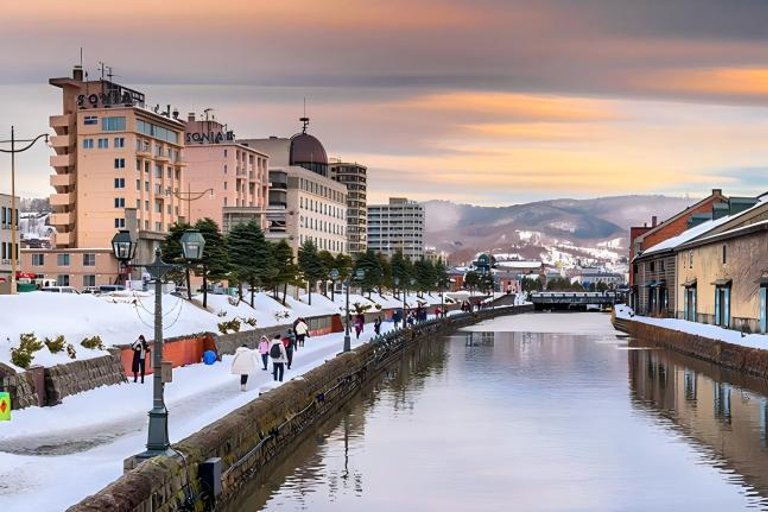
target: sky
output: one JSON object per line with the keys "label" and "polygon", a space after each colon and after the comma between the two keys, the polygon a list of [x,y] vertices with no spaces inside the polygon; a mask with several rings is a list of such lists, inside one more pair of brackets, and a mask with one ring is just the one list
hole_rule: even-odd
{"label": "sky", "polygon": [[[505,0],[271,1],[135,0],[129,3],[82,0],[0,0],[0,140],[8,138],[12,123],[23,138],[48,131],[48,116],[60,113],[60,92],[46,83],[50,77],[69,75],[82,46],[86,70],[95,79],[99,61],[113,67],[116,81],[146,93],[150,104],[172,105],[183,113],[209,108],[240,137],[289,136],[298,131],[305,97],[311,132],[323,142],[329,155],[368,165],[370,202],[395,195],[419,200],[442,199],[485,205],[501,205],[549,198],[658,193],[702,197],[712,188],[723,188],[727,194],[756,194],[768,191],[768,2],[755,0],[603,0]],[[39,146],[18,157],[17,192],[24,197],[49,195],[49,148]],[[0,191],[9,191],[9,158],[0,154]]]}

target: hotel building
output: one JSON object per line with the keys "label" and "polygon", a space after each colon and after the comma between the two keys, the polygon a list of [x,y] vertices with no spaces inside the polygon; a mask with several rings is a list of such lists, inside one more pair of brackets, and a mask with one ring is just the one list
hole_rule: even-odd
{"label": "hotel building", "polygon": [[239,143],[269,156],[269,205],[267,211],[267,237],[272,240],[286,238],[297,255],[300,246],[307,240],[312,240],[319,250],[326,250],[334,254],[347,252],[347,231],[346,227],[347,187],[331,179],[327,155],[323,146],[318,139],[306,132],[307,119],[303,131],[290,138],[245,139]]}
{"label": "hotel building", "polygon": [[206,217],[215,220],[226,233],[236,224],[256,220],[263,229],[267,228],[265,213],[267,209],[269,196],[268,155],[236,142],[234,133],[218,121],[206,119],[197,120],[194,113],[189,113],[185,135],[186,188],[180,195],[185,204],[184,213],[191,223]]}
{"label": "hotel building", "polygon": [[424,256],[424,231],[425,213],[423,205],[405,198],[390,198],[387,204],[368,205],[368,248],[390,257],[399,250],[407,257],[414,261]]}
{"label": "hotel building", "polygon": [[[12,196],[5,194],[0,194],[0,294],[5,294],[10,293],[13,253],[15,252],[17,263],[19,259],[19,245],[20,239],[18,231],[16,236],[15,251],[12,236],[12,226],[14,221],[18,229],[19,213],[18,207],[14,217],[12,206]],[[20,203],[16,198],[16,204]]]}
{"label": "hotel building", "polygon": [[349,253],[354,256],[365,252],[367,248],[367,167],[356,163],[343,162],[338,159],[331,159],[330,166],[331,178],[347,186],[347,240]]}
{"label": "hotel building", "polygon": [[111,239],[119,229],[129,229],[139,243],[136,260],[146,261],[153,256],[154,248],[161,242],[170,226],[182,216],[180,195],[183,173],[184,125],[170,106],[148,108],[143,94],[106,79],[87,81],[81,67],[75,66],[72,77],[50,79],[50,84],[62,90],[62,114],[50,117],[50,125],[57,134],[50,139],[55,153],[49,160],[54,171],[50,181],[54,191],[50,198],[52,208],[51,223],[57,230],[51,250],[31,249],[22,251],[23,270],[57,278],[59,283],[78,287],[111,283],[117,279],[117,263],[111,256]]}

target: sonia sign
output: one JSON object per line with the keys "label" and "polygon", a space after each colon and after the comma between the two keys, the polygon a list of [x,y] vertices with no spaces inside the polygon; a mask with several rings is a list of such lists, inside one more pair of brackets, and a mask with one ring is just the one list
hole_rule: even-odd
{"label": "sonia sign", "polygon": [[210,132],[194,132],[185,134],[185,140],[186,144],[218,144],[224,142],[232,142],[236,139],[233,131],[222,131],[216,132],[212,131]]}

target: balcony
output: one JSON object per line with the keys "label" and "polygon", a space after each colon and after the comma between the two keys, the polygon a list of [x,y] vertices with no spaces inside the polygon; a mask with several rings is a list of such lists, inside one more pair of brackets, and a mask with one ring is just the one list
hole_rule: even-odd
{"label": "balcony", "polygon": [[74,124],[74,116],[68,115],[55,115],[49,117],[49,123],[50,127],[55,128],[58,134],[60,129],[66,129],[70,127]]}
{"label": "balcony", "polygon": [[63,155],[54,155],[50,157],[50,165],[53,167],[69,167],[73,164],[74,160],[73,158],[73,154],[67,154]]}
{"label": "balcony", "polygon": [[72,136],[68,135],[56,135],[49,138],[51,146],[55,149],[63,149],[68,148],[74,144],[74,140]]}
{"label": "balcony", "polygon": [[75,202],[75,193],[63,193],[61,194],[52,194],[50,197],[50,202],[51,206],[69,206]]}
{"label": "balcony", "polygon": [[51,214],[50,221],[51,226],[69,226],[75,223],[75,212],[68,212],[66,213],[55,213]]}
{"label": "balcony", "polygon": [[55,235],[55,243],[57,247],[68,247],[73,245],[75,240],[74,232],[57,232]]}
{"label": "balcony", "polygon": [[75,173],[68,173],[64,174],[50,175],[50,185],[54,187],[58,187],[73,186],[75,183]]}

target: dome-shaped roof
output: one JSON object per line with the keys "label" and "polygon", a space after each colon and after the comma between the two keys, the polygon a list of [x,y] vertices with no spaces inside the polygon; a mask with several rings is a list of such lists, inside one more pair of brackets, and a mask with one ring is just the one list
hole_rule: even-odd
{"label": "dome-shaped roof", "polygon": [[289,165],[312,164],[328,164],[328,160],[326,152],[320,141],[312,135],[303,132],[293,136],[291,139]]}

